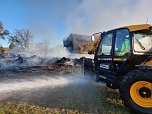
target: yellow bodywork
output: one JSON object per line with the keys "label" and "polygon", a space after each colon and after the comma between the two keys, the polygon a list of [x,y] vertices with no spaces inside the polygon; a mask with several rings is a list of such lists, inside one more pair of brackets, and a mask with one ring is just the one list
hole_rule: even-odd
{"label": "yellow bodywork", "polygon": [[80,45],[80,53],[83,54],[88,54],[89,49],[91,46],[90,47],[91,43],[82,42]]}
{"label": "yellow bodywork", "polygon": [[[84,54],[91,53],[93,54],[93,52],[94,54],[96,50],[101,39],[102,38],[97,38],[96,40],[90,43],[83,43],[83,41],[80,45],[80,53]],[[141,24],[137,25],[133,25],[125,26],[114,29],[111,30],[115,30],[124,28],[128,28],[130,32],[139,31],[139,30],[150,29],[148,28],[152,27],[152,24]]]}
{"label": "yellow bodywork", "polygon": [[94,54],[96,50],[101,39],[102,38],[96,38],[95,41],[94,41],[90,43],[81,43],[80,46],[80,53],[85,54],[89,54],[87,53],[92,54]]}
{"label": "yellow bodywork", "polygon": [[118,28],[112,30],[114,30],[123,28],[127,28],[131,31],[130,32],[142,30],[146,29],[150,29],[148,28],[152,27],[152,24],[140,24],[138,25],[131,25]]}
{"label": "yellow bodywork", "polygon": [[151,60],[148,61],[143,63],[143,64],[147,65],[151,65],[152,67],[152,57]]}

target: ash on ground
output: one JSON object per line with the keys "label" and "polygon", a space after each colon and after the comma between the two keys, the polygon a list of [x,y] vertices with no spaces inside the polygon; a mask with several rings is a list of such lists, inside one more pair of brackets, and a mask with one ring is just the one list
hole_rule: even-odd
{"label": "ash on ground", "polygon": [[69,73],[74,75],[75,74],[82,74],[84,71],[84,59],[83,57],[79,59],[72,59],[64,57],[62,58],[45,58],[37,57],[36,55],[30,56],[32,57],[27,57],[19,55],[17,56],[12,56],[6,57],[0,60],[0,71],[1,73],[12,72],[48,72],[54,74],[67,74]]}

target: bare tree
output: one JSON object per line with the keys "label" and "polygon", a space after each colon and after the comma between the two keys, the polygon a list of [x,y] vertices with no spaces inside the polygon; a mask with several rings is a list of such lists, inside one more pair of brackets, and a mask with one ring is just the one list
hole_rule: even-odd
{"label": "bare tree", "polygon": [[29,49],[30,43],[31,39],[32,41],[32,36],[30,31],[27,29],[23,29],[19,30],[16,30],[13,35],[10,35],[8,39],[9,39],[10,46],[9,46],[11,49],[15,47],[19,48],[23,50],[25,50]]}
{"label": "bare tree", "polygon": [[3,29],[3,25],[1,21],[0,24],[0,29]]}
{"label": "bare tree", "polygon": [[0,24],[0,38],[5,39],[5,38],[9,33],[9,31],[4,29],[3,23],[1,21]]}

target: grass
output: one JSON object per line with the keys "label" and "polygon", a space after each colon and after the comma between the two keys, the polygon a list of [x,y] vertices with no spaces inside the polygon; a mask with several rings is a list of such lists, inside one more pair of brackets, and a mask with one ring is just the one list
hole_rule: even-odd
{"label": "grass", "polygon": [[94,101],[93,105],[88,103],[88,108],[84,108],[86,107],[86,104],[83,104],[81,101],[80,105],[77,105],[79,102],[76,104],[75,104],[70,101],[68,102],[64,102],[68,105],[62,108],[60,107],[56,108],[45,107],[33,105],[30,105],[26,103],[22,102],[17,103],[11,102],[4,103],[0,105],[0,114],[88,114],[86,113],[93,114],[131,114],[123,104],[120,98],[119,97],[119,92],[117,91],[106,88],[99,88],[101,89],[100,93],[98,90],[97,93],[99,93],[95,96],[92,96],[92,99],[94,99]]}
{"label": "grass", "polygon": [[77,110],[59,109],[55,108],[40,107],[40,106],[29,105],[26,103],[21,102],[19,103],[7,102],[7,103],[0,105],[0,114],[86,114],[81,112],[80,112]]}
{"label": "grass", "polygon": [[[105,92],[103,99],[103,105],[104,103],[103,108],[104,113],[101,111],[102,114],[131,114],[128,110],[123,104],[122,100],[120,98],[118,90],[114,90],[107,88],[106,88],[102,91],[106,91]],[[101,95],[102,94],[98,95],[101,96]]]}
{"label": "grass", "polygon": [[[23,99],[19,99],[18,101],[12,101],[10,98],[11,102],[6,102],[2,104],[0,104],[0,114],[88,114],[86,113],[93,114],[131,114],[128,110],[123,104],[122,100],[120,99],[118,90],[115,90],[109,89],[104,86],[99,86],[91,79],[88,84],[80,85],[82,84],[75,85],[71,87],[71,85],[66,86],[63,88],[59,88],[54,90],[50,88],[43,89],[38,91],[34,91],[31,95],[32,95],[29,100],[30,101],[29,103],[27,99],[27,103],[23,102],[17,102],[22,100]],[[16,93],[15,95],[20,98],[24,97],[24,93],[22,97],[22,95]],[[25,98],[29,98],[28,94],[25,94]],[[23,76],[27,75],[25,73],[21,75]],[[28,74],[28,76],[32,76],[29,73]],[[44,95],[40,93],[45,93]],[[32,102],[33,104],[30,103]]]}
{"label": "grass", "polygon": [[[108,88],[102,87],[104,88],[100,88],[100,92],[97,92],[97,96],[95,96],[94,100],[96,100],[94,106],[91,110],[89,110],[90,113],[97,114],[131,114],[128,110],[123,104],[122,100],[120,98],[118,90],[113,90]],[[99,91],[98,88],[97,90]]]}

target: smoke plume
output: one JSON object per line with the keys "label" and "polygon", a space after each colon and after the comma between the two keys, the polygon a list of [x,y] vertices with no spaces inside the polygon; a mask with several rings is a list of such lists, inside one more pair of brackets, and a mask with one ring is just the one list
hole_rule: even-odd
{"label": "smoke plume", "polygon": [[146,23],[147,17],[148,19],[148,23],[152,22],[152,15],[150,11],[152,3],[152,1],[150,0],[133,0],[135,1],[129,0],[126,1],[118,0],[71,0],[62,1],[58,0],[38,0],[40,1],[33,0],[29,0],[31,1],[27,1],[28,15],[29,15],[27,23],[29,26],[31,31],[35,34],[37,34],[36,38],[39,39],[47,39],[49,42],[51,46],[61,43],[63,37],[72,32],[76,33],[87,34],[91,34],[95,32],[108,30],[117,27],[126,25],[135,24]]}

